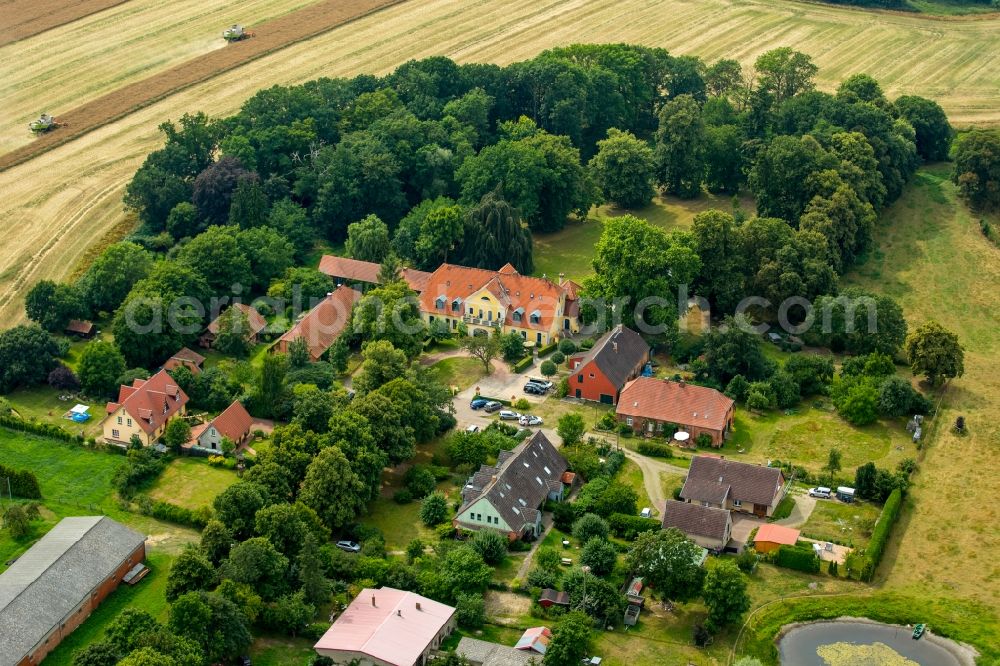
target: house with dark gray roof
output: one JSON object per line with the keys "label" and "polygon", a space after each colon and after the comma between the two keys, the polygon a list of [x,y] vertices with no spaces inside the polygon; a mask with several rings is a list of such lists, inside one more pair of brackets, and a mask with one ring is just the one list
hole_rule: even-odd
{"label": "house with dark gray roof", "polygon": [[730,540],[732,528],[731,514],[729,510],[676,501],[666,501],[662,521],[662,529],[677,528],[696,544],[713,551],[722,551]]}
{"label": "house with dark gray roof", "polygon": [[686,502],[712,507],[750,513],[760,517],[771,516],[786,492],[785,480],[780,469],[734,461],[712,456],[694,456],[680,496]]}
{"label": "house with dark gray roof", "polygon": [[561,501],[564,489],[563,476],[567,469],[567,462],[540,430],[512,451],[500,451],[496,465],[483,465],[467,482],[462,491],[462,505],[453,521],[454,527],[472,530],[493,529],[505,534],[511,539],[541,534],[541,506],[549,499]]}
{"label": "house with dark gray roof", "polygon": [[134,567],[145,559],[145,536],[107,517],[66,517],[0,575],[0,666],[35,666],[92,613]]}
{"label": "house with dark gray roof", "polygon": [[572,372],[569,378],[571,395],[577,398],[607,404],[617,404],[620,392],[627,382],[639,376],[650,357],[650,348],[639,334],[620,324],[599,339],[590,350],[571,356],[568,365]]}
{"label": "house with dark gray roof", "polygon": [[462,637],[455,651],[456,655],[464,656],[471,666],[529,666],[534,658],[534,663],[540,664],[541,658],[537,655],[508,646],[469,637]]}

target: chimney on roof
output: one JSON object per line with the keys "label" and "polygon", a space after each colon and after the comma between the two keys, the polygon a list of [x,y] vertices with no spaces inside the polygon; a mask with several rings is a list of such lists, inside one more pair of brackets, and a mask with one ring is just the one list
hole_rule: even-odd
{"label": "chimney on roof", "polygon": [[542,279],[547,279],[547,274],[543,272]]}
{"label": "chimney on roof", "polygon": [[616,353],[618,352],[618,344],[615,340],[612,344],[613,351]]}
{"label": "chimney on roof", "polygon": [[376,598],[374,594],[372,594],[371,599],[372,606],[375,607],[376,605]]}
{"label": "chimney on roof", "polygon": [[415,607],[417,611],[420,611],[421,609],[421,603],[418,601],[415,602]]}
{"label": "chimney on roof", "polygon": [[720,484],[723,483],[723,478],[725,477],[721,476],[719,478],[719,482]]}
{"label": "chimney on roof", "polygon": [[565,280],[565,274],[564,272],[560,272],[559,275],[559,283],[561,286]]}
{"label": "chimney on roof", "polygon": [[686,384],[685,385],[685,381],[683,378],[679,380],[679,385],[680,387],[684,387]]}
{"label": "chimney on roof", "polygon": [[397,609],[397,616],[401,617],[401,609]]}

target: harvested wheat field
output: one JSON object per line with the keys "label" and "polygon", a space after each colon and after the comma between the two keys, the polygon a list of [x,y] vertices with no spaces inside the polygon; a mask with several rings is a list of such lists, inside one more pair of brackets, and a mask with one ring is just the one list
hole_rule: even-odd
{"label": "harvested wheat field", "polygon": [[123,3],[129,0],[81,0],[74,2],[66,2],[62,0],[0,0],[0,46],[33,36],[59,26]]}
{"label": "harvested wheat field", "polygon": [[[230,0],[132,0],[28,39],[0,47],[0,98],[3,102],[3,113],[0,117],[0,155],[34,140],[26,124],[43,111],[57,116],[88,101],[203,54],[227,47],[220,34],[224,28],[236,21],[251,26],[276,18],[311,4],[317,0],[249,0],[245,2]],[[62,3],[68,7],[90,3]],[[21,6],[29,3],[19,0],[15,4]]]}
{"label": "harvested wheat field", "polygon": [[353,19],[402,1],[398,0],[324,0],[254,28],[255,36],[183,62],[162,72],[123,86],[57,116],[61,127],[15,150],[0,156],[0,170],[25,161],[55,145],[59,145],[179,91],[294,43],[307,39]]}
{"label": "harvested wheat field", "polygon": [[[967,19],[946,21],[803,4],[722,0],[667,0],[655,4],[646,0],[465,0],[410,0],[267,56],[192,87],[0,174],[0,228],[19,230],[0,238],[0,321],[8,323],[21,317],[23,290],[41,278],[62,278],[74,271],[74,263],[109,230],[122,223],[121,197],[124,185],[147,153],[159,144],[158,123],[200,109],[215,115],[232,114],[253,91],[275,84],[297,83],[321,76],[351,75],[360,72],[386,73],[405,60],[443,53],[461,61],[513,62],[553,46],[584,41],[630,41],[662,46],[679,53],[698,53],[709,59],[732,55],[750,63],[761,51],[788,44],[811,54],[821,67],[819,85],[828,87],[847,72],[866,71],[882,80],[891,96],[911,91],[938,97],[958,122],[1000,120],[1000,61],[987,55],[1000,49],[1000,32],[997,21]],[[931,74],[942,77],[934,90],[924,86]]]}

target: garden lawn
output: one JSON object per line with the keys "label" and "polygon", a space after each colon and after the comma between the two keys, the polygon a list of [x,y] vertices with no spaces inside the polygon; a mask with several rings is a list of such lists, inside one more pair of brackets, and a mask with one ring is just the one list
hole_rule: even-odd
{"label": "garden lawn", "polygon": [[[569,220],[564,229],[551,233],[537,233],[533,235],[534,249],[534,266],[536,275],[545,274],[553,278],[563,273],[570,279],[578,281],[593,273],[592,262],[594,254],[594,246],[600,238],[605,220],[628,214],[647,220],[652,224],[667,231],[689,229],[696,214],[714,208],[732,211],[732,199],[723,195],[706,194],[696,199],[687,201],[671,196],[657,196],[649,206],[635,210],[623,210],[607,204],[591,210],[586,220]],[[752,199],[744,196],[740,202],[744,210],[751,214],[755,209]]]}
{"label": "garden lawn", "polygon": [[455,387],[459,390],[463,390],[475,384],[479,379],[485,375],[483,365],[478,359],[461,356],[456,356],[438,361],[430,366],[429,370],[431,377],[447,387]]}
{"label": "garden lawn", "polygon": [[165,597],[167,575],[173,560],[172,555],[159,551],[149,551],[146,562],[151,571],[144,579],[134,586],[122,584],[108,597],[100,605],[83,624],[61,642],[57,648],[45,658],[46,666],[68,666],[72,664],[75,653],[81,649],[104,638],[107,626],[126,608],[131,607],[145,610],[162,622],[167,621],[167,603]]}
{"label": "garden lawn", "polygon": [[254,666],[301,666],[309,661],[310,657],[315,656],[313,648],[314,640],[300,637],[294,638],[286,636],[263,636],[255,639],[251,647],[250,654]]}
{"label": "garden lawn", "polygon": [[105,402],[100,400],[80,401],[90,407],[91,420],[82,424],[63,418],[64,414],[77,404],[76,400],[59,401],[59,395],[68,394],[44,384],[35,387],[19,389],[5,396],[19,415],[26,420],[35,420],[60,427],[73,434],[84,433],[85,437],[97,437],[102,433],[101,422],[105,415]]}
{"label": "garden lawn", "polygon": [[[642,471],[636,463],[627,459],[615,478],[615,480],[633,489],[637,496],[637,503],[640,510],[644,507],[648,507],[653,508],[653,503],[645,488],[643,475]],[[654,513],[660,513],[654,507]]]}
{"label": "garden lawn", "polygon": [[173,460],[149,488],[148,493],[152,499],[166,501],[193,510],[212,505],[214,498],[225,489],[237,481],[237,477],[234,471],[212,466],[204,458],[184,457]]}
{"label": "garden lawn", "polygon": [[866,547],[870,539],[873,528],[881,512],[881,506],[869,502],[859,501],[849,504],[834,500],[826,500],[820,499],[805,525],[801,529],[801,536],[823,541],[831,541],[858,548]]}
{"label": "garden lawn", "polygon": [[834,412],[809,406],[804,403],[789,414],[776,410],[759,416],[737,407],[735,434],[719,451],[728,457],[748,462],[765,463],[770,460],[790,461],[812,472],[819,472],[826,462],[830,448],[837,448],[842,454],[842,476],[852,477],[856,467],[872,460],[880,467],[895,469],[896,464],[905,458],[915,458],[918,452],[905,429],[904,421],[881,421],[861,428],[850,425]]}

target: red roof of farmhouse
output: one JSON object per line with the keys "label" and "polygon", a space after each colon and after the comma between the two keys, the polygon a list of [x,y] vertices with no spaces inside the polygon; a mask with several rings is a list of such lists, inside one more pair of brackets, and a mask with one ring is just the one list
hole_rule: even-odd
{"label": "red roof of farmhouse", "polygon": [[685,383],[646,377],[639,377],[625,384],[618,401],[617,414],[621,415],[654,419],[654,420],[688,426],[698,426],[710,429],[721,430],[726,427],[726,415],[735,402],[715,389]]}
{"label": "red roof of farmhouse", "polygon": [[152,433],[170,418],[187,403],[188,397],[176,384],[175,380],[165,370],[161,370],[148,380],[135,379],[131,386],[120,385],[118,402],[108,402],[107,411],[110,415],[121,406],[139,425],[147,433]]}
{"label": "red roof of farmhouse", "polygon": [[[373,284],[377,283],[381,266],[377,263],[330,255],[324,255],[321,259],[319,266],[319,271],[332,277]],[[431,274],[427,272],[405,267],[401,269],[401,275],[411,289],[419,293],[423,290]]]}
{"label": "red roof of farmhouse", "polygon": [[387,587],[378,589],[364,588],[315,645],[315,649],[361,653],[384,663],[406,665],[417,663],[426,647],[434,640],[455,613],[454,608],[414,593]]}

